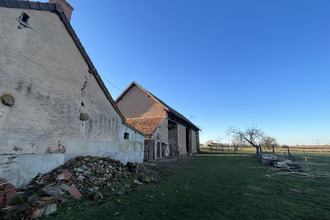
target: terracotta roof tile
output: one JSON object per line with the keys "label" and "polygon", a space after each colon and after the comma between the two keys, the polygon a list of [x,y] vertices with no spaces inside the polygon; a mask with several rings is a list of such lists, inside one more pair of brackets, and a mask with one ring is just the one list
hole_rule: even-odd
{"label": "terracotta roof tile", "polygon": [[150,135],[155,131],[157,127],[165,118],[166,117],[149,117],[147,118],[128,118],[127,117],[126,122],[134,127],[146,135]]}
{"label": "terracotta roof tile", "polygon": [[155,99],[162,105],[166,108],[168,112],[179,118],[187,123],[194,128],[195,132],[196,131],[202,130],[195,125],[188,119],[180,113],[168,105],[160,99],[154,95],[134,81],[124,90],[126,91],[122,92],[116,100],[115,102],[118,103],[133,86],[136,86],[146,93],[151,96]]}

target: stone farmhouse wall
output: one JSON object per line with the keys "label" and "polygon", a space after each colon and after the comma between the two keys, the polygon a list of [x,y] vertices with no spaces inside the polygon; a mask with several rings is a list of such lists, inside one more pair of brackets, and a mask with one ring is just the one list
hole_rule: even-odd
{"label": "stone farmhouse wall", "polygon": [[[11,95],[14,99],[14,104],[9,106],[0,101],[0,177],[5,178],[17,187],[25,185],[39,173],[45,173],[50,171],[74,157],[80,155],[109,156],[122,162],[143,162],[144,136],[126,124],[110,102],[90,71],[88,66],[69,33],[57,14],[46,11],[24,9],[0,8],[0,95]],[[33,28],[33,30],[22,26],[15,20],[24,12],[30,16],[29,23]]]}

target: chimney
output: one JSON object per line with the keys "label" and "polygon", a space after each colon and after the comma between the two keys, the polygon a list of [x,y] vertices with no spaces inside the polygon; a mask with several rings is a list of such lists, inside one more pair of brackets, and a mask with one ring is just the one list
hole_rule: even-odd
{"label": "chimney", "polygon": [[49,0],[49,3],[56,3],[61,5],[63,9],[64,13],[69,21],[70,23],[71,19],[71,16],[74,9],[66,0]]}

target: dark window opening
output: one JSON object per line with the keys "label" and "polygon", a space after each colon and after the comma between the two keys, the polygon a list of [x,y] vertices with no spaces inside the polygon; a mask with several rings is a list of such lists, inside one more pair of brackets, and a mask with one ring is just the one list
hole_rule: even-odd
{"label": "dark window opening", "polygon": [[129,139],[129,133],[125,132],[124,135],[124,139]]}
{"label": "dark window opening", "polygon": [[23,21],[23,22],[28,23],[28,19],[30,18],[27,14],[23,12],[20,16],[19,18]]}
{"label": "dark window opening", "polygon": [[28,21],[29,19],[31,17],[24,12],[19,16],[20,17],[15,19],[21,24],[21,25],[30,29],[33,30],[33,27],[32,26],[28,24]]}

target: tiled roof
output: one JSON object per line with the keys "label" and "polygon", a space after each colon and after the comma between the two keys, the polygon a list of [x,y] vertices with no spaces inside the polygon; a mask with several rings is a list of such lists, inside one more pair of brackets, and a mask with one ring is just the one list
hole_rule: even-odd
{"label": "tiled roof", "polygon": [[125,118],[120,111],[108,90],[105,85],[98,72],[79,39],[69,21],[64,13],[63,8],[60,4],[46,3],[26,1],[12,0],[0,0],[0,7],[14,8],[29,9],[49,11],[57,14],[71,36],[77,47],[87,64],[89,68],[89,72],[93,74],[97,82],[103,91],[108,100],[112,106],[121,118],[125,124]]}
{"label": "tiled roof", "polygon": [[151,135],[157,128],[165,118],[166,117],[153,117],[149,118],[128,118],[127,117],[126,122],[134,127],[146,135]]}
{"label": "tiled roof", "polygon": [[199,131],[200,129],[188,119],[177,111],[168,105],[160,99],[154,95],[134,81],[125,89],[124,93],[123,91],[116,100],[116,104],[133,86],[136,86],[148,94],[152,97],[158,102],[165,107],[169,114],[171,114],[180,119],[186,123],[194,129],[194,130]]}

